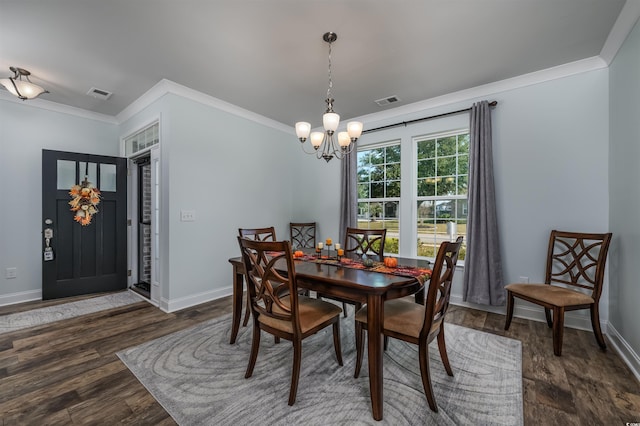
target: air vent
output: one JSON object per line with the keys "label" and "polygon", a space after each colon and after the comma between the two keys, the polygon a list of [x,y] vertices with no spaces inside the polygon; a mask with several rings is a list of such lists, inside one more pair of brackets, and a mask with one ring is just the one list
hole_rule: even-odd
{"label": "air vent", "polygon": [[105,90],[93,87],[86,93],[89,95],[95,98],[106,100],[112,95],[112,93]]}
{"label": "air vent", "polygon": [[375,103],[379,105],[380,106],[385,106],[394,103],[398,102],[401,100],[396,96],[391,96],[381,99],[375,100]]}

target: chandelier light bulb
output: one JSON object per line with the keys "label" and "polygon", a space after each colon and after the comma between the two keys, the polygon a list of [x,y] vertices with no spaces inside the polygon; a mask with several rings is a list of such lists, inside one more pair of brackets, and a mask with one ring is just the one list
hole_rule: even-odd
{"label": "chandelier light bulb", "polygon": [[337,129],[339,124],[340,118],[339,114],[338,114],[334,112],[328,112],[323,115],[323,125],[326,131],[328,131],[335,132]]}
{"label": "chandelier light bulb", "polygon": [[317,150],[322,143],[324,138],[324,133],[320,132],[312,132],[310,137],[312,146]]}
{"label": "chandelier light bulb", "polygon": [[347,131],[350,138],[354,141],[360,137],[362,133],[363,127],[363,123],[354,121],[355,122],[349,122],[347,126]]}
{"label": "chandelier light bulb", "polygon": [[351,143],[351,139],[348,133],[346,132],[339,132],[338,135],[338,142],[341,148],[347,148],[350,144]]}
{"label": "chandelier light bulb", "polygon": [[303,142],[308,138],[310,133],[311,127],[310,123],[306,122],[297,122],[295,126],[296,130],[296,134],[300,141]]}

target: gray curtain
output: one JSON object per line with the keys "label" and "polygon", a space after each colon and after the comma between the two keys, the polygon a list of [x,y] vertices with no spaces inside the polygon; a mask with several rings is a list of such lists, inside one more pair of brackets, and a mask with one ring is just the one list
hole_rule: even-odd
{"label": "gray curtain", "polygon": [[502,266],[499,243],[498,222],[496,212],[495,192],[493,170],[491,121],[491,114],[490,107],[487,101],[483,101],[474,104],[471,109],[470,118],[470,140],[468,192],[467,247],[464,277],[463,300],[469,302],[487,305],[505,305],[505,293],[502,274]]}
{"label": "gray curtain", "polygon": [[339,242],[343,243],[345,239],[345,232],[347,227],[357,227],[357,181],[356,177],[357,173],[357,146],[354,146],[352,152],[342,159],[341,170],[341,194],[340,219]]}

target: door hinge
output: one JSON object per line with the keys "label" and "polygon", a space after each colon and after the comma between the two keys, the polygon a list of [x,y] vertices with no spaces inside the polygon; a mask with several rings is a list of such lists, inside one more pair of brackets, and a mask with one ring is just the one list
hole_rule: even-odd
{"label": "door hinge", "polygon": [[127,226],[132,226],[132,221],[133,220],[129,219],[127,221]]}
{"label": "door hinge", "polygon": [[127,271],[127,276],[131,276],[132,275],[132,271],[133,270],[129,269]]}

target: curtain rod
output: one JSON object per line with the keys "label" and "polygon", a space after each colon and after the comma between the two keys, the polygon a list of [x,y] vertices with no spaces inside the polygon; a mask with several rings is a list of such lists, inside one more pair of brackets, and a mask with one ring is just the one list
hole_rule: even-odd
{"label": "curtain rod", "polygon": [[[410,124],[423,121],[454,115],[470,111],[472,107],[463,109],[431,116],[398,123],[392,124],[371,129],[363,130],[362,134],[373,132],[404,125],[405,127]],[[489,107],[494,107],[499,103],[494,100],[489,103]]]}

